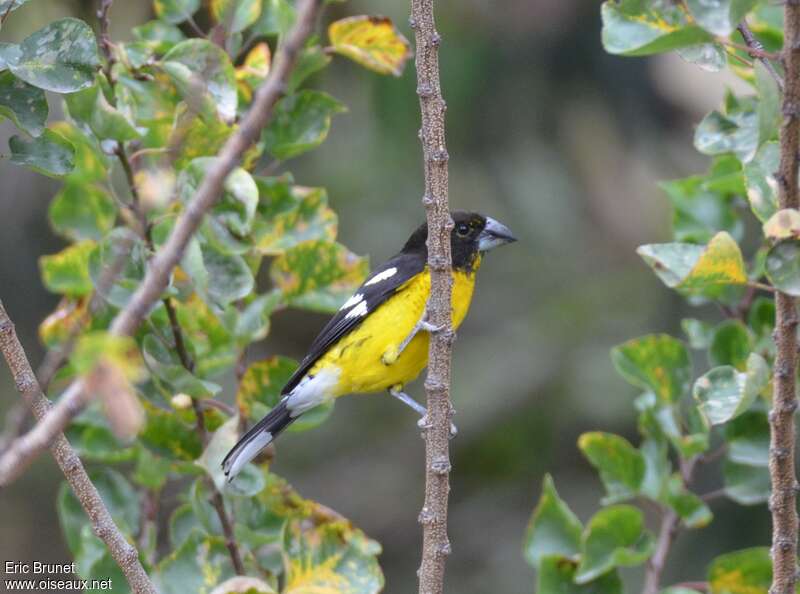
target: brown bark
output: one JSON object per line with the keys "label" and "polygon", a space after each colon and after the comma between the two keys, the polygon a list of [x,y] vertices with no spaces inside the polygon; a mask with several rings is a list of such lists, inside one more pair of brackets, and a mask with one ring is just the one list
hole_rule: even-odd
{"label": "brown bark", "polygon": [[[773,527],[772,538],[773,579],[770,594],[791,594],[795,593],[798,522],[796,507],[795,446],[794,414],[797,408],[796,388],[797,360],[797,316],[795,298],[778,291],[776,295],[776,322],[774,336],[777,350],[774,365],[774,387],[772,408],[770,412],[771,437],[769,463],[772,491],[770,501]],[[784,117],[780,133],[780,168],[776,175],[778,183],[780,208],[798,208],[798,151],[800,147],[800,1],[790,0],[785,3],[785,22],[783,58],[785,74],[785,85],[782,109]]]}
{"label": "brown bark", "polygon": [[[156,594],[156,590],[140,562],[137,549],[129,543],[116,525],[76,453],[62,432],[54,435],[50,449],[55,460],[90,520],[94,533],[105,543],[111,555],[122,571],[132,591],[137,594]],[[23,348],[16,334],[14,326],[0,301],[0,349],[10,369],[17,388],[32,410],[37,421],[44,417],[52,405],[42,392]]]}
{"label": "brown bark", "polygon": [[451,323],[451,269],[450,236],[452,225],[448,202],[448,157],[445,140],[445,116],[446,106],[441,94],[439,75],[438,52],[440,37],[435,28],[432,0],[412,0],[411,25],[415,32],[416,50],[417,91],[421,110],[421,138],[424,158],[425,190],[423,201],[426,208],[428,229],[428,261],[431,277],[431,286],[426,319],[439,329],[431,334],[428,371],[425,383],[428,411],[425,424],[426,456],[426,478],[425,501],[418,519],[423,527],[422,562],[418,573],[420,594],[441,594],[443,590],[445,563],[450,550],[447,528],[450,462],[449,455],[450,421],[452,414],[450,399],[450,370],[453,335]]}

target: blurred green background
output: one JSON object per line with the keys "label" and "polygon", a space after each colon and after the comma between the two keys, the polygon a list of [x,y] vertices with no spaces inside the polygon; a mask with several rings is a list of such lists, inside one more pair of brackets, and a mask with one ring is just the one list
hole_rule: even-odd
{"label": "blurred green background", "polygon": [[[607,353],[612,345],[655,330],[679,334],[679,321],[689,308],[664,288],[633,252],[638,245],[668,239],[670,211],[655,182],[704,170],[707,160],[692,149],[693,124],[718,103],[726,86],[739,84],[728,75],[706,73],[672,55],[651,60],[606,56],[600,45],[599,3],[576,0],[507,0],[501,3],[472,0],[437,1],[443,90],[446,97],[452,207],[479,210],[509,224],[521,241],[490,255],[481,270],[472,311],[459,332],[453,363],[453,392],[459,436],[452,443],[450,530],[453,552],[448,565],[448,591],[462,594],[532,592],[535,575],[521,557],[521,540],[545,472],[552,472],[561,495],[584,521],[592,514],[602,493],[598,478],[576,449],[577,436],[590,429],[618,432],[637,442],[632,388],[615,375]],[[314,83],[348,104],[349,112],[335,118],[331,135],[321,149],[288,165],[300,184],[325,186],[340,218],[340,241],[377,263],[395,253],[423,217],[421,152],[417,135],[419,116],[413,66],[399,79],[379,77],[339,57]],[[382,543],[387,593],[414,591],[422,536],[416,520],[423,499],[423,446],[413,413],[389,397],[341,399],[331,420],[315,431],[285,435],[278,443],[275,470],[308,496],[336,509]],[[58,184],[0,159],[0,294],[35,365],[43,354],[35,329],[57,300],[40,285],[37,259],[62,247],[47,225],[45,212]],[[61,477],[52,461],[44,455],[20,480],[0,492],[0,560],[69,562],[55,513],[55,493]],[[704,565],[720,551],[768,543],[769,523],[766,507],[744,508],[723,501],[714,504],[715,522],[707,529],[681,534],[668,566],[667,579],[701,579]],[[94,24],[95,5],[89,1],[37,0],[18,10],[0,34],[0,41],[17,41],[59,16],[76,15]],[[290,311],[275,315],[271,333],[252,357],[281,353],[301,358],[325,317]],[[410,36],[406,1],[355,1],[329,6],[325,19],[363,13],[388,15]],[[151,18],[149,1],[117,1],[112,10],[112,39],[130,39],[130,28]],[[0,415],[18,398],[4,365],[0,370]],[[714,489],[721,481],[713,472],[699,478],[698,492]],[[1,123],[0,147],[5,147],[13,126]],[[711,309],[691,312],[695,317],[718,318]],[[165,503],[164,513],[178,500],[174,491]],[[424,398],[420,381],[410,392]]]}

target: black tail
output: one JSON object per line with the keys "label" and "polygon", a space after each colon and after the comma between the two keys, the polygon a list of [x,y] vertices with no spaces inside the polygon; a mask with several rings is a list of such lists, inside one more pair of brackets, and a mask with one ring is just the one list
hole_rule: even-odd
{"label": "black tail", "polygon": [[229,452],[221,464],[229,482],[237,475],[243,466],[253,459],[287,427],[298,417],[292,417],[284,399],[247,432]]}

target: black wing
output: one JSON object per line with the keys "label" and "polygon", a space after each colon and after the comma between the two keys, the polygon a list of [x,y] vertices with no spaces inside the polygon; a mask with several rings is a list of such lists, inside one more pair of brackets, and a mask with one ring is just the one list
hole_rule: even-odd
{"label": "black wing", "polygon": [[295,387],[319,358],[337,341],[360,325],[364,318],[397,291],[401,286],[418,273],[422,272],[425,266],[425,256],[401,252],[374,270],[361,286],[324,327],[311,345],[307,354],[282,390],[282,394],[287,394]]}

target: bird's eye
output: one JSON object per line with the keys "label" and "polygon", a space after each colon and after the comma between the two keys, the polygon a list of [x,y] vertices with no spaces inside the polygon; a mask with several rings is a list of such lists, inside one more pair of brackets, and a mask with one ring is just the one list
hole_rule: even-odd
{"label": "bird's eye", "polygon": [[461,223],[456,226],[456,231],[458,235],[463,237],[468,235],[469,231],[469,226],[465,223]]}

